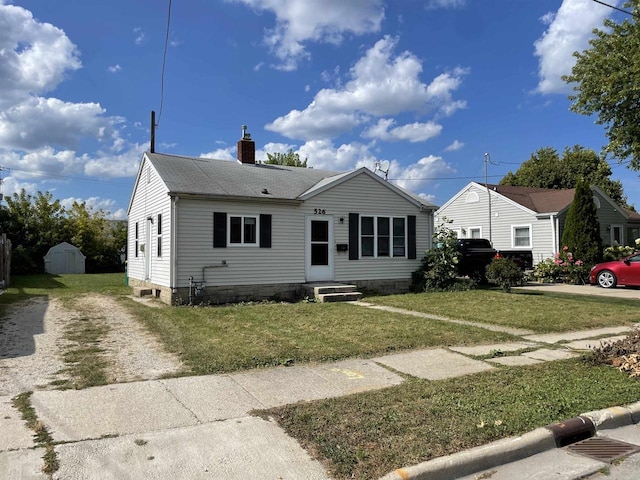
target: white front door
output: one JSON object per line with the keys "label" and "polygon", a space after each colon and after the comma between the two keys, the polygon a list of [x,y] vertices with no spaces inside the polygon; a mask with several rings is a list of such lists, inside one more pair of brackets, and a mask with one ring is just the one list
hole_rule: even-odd
{"label": "white front door", "polygon": [[305,240],[306,281],[328,281],[333,280],[334,253],[333,250],[333,217],[329,215],[310,215],[306,217]]}

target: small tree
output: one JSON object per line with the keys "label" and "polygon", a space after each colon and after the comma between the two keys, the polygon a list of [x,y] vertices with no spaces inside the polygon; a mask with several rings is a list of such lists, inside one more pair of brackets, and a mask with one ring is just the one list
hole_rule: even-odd
{"label": "small tree", "polygon": [[594,264],[601,260],[602,243],[596,207],[593,198],[593,194],[587,183],[579,179],[576,188],[573,201],[569,209],[565,223],[564,230],[562,237],[562,245],[567,246],[568,250],[572,252],[574,257],[582,260],[588,264]]}
{"label": "small tree", "polygon": [[298,167],[307,167],[307,158],[301,161],[298,153],[294,153],[292,148],[286,153],[267,153],[267,160],[264,164],[277,165],[289,166]]}
{"label": "small tree", "polygon": [[415,292],[464,290],[470,288],[471,283],[458,279],[457,274],[458,253],[456,232],[446,226],[452,222],[446,219],[437,227],[433,237],[433,246],[425,252],[425,256],[422,260],[421,268],[412,274],[412,285],[411,290]]}

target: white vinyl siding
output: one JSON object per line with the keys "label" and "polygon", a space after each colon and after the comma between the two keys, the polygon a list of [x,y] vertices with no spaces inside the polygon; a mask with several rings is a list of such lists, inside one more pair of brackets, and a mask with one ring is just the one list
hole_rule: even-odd
{"label": "white vinyl siding", "polygon": [[[334,280],[338,282],[348,282],[362,280],[409,279],[412,271],[418,269],[426,250],[430,248],[433,231],[433,214],[426,210],[421,211],[412,203],[365,174],[361,174],[308,200],[301,208],[308,214],[313,215],[314,209],[323,210],[334,218],[334,238],[336,244],[349,244],[349,213],[358,213],[360,217],[390,217],[405,218],[409,215],[416,215],[416,259],[407,259],[406,246],[404,256],[374,257],[366,257],[360,256],[360,260],[349,260],[349,252],[337,252],[335,247]],[[409,227],[405,219],[405,231]],[[405,233],[405,245],[409,241]]]}
{"label": "white vinyl siding", "polygon": [[[538,217],[533,213],[517,205],[494,192],[492,196],[491,213],[491,239],[493,247],[497,250],[532,250],[534,264],[547,258],[553,257],[554,252],[553,241],[553,231],[550,216]],[[436,225],[443,221],[445,217],[453,222],[446,226],[456,231],[462,233],[462,237],[471,238],[471,233],[468,228],[480,228],[482,237],[489,239],[489,212],[487,191],[483,186],[472,183],[460,192],[447,204],[436,212],[437,218]],[[530,225],[530,247],[514,247],[512,225]],[[466,200],[471,192],[478,194],[479,202],[469,204]]]}
{"label": "white vinyl siding", "polygon": [[[149,282],[163,286],[170,286],[170,234],[170,209],[171,201],[166,187],[153,167],[144,157],[140,172],[140,177],[136,183],[130,210],[128,216],[128,248],[127,275],[131,278],[145,281],[145,255],[150,255],[149,274]],[[148,237],[150,245],[145,244]],[[151,228],[150,233],[145,230]],[[143,244],[146,251],[142,251]],[[162,225],[158,225],[159,219]]]}
{"label": "white vinyl siding", "polygon": [[[270,202],[215,201],[203,199],[183,198],[177,204],[178,265],[177,272],[177,281],[179,286],[187,286],[190,275],[197,281],[205,281],[207,286],[220,286],[289,283],[305,283],[304,250],[304,214],[296,203],[282,204]],[[256,218],[258,224],[260,214],[271,215],[272,225],[272,248],[259,248],[259,228],[255,231],[258,239],[255,248],[238,248],[237,244],[227,243],[225,248],[213,248],[213,212],[225,213],[227,217],[227,241],[229,237],[229,223],[231,217],[249,217]]]}

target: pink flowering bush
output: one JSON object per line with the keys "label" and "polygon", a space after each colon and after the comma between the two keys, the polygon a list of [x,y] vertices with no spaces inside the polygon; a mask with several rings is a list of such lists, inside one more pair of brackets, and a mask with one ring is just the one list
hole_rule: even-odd
{"label": "pink flowering bush", "polygon": [[559,282],[575,284],[585,284],[588,279],[590,266],[585,264],[582,260],[574,258],[573,253],[569,251],[568,247],[564,246],[560,251],[555,254],[553,259],[547,259],[537,265],[534,271],[534,276],[542,281],[551,282]]}

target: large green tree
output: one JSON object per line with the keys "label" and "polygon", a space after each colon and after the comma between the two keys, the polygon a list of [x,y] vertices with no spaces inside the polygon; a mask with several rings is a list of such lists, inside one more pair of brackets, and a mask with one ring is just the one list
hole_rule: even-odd
{"label": "large green tree", "polygon": [[274,165],[278,165],[298,167],[307,167],[307,157],[303,160],[300,159],[299,153],[294,153],[292,148],[286,153],[267,153],[267,159],[266,164]]}
{"label": "large green tree", "polygon": [[621,161],[629,159],[629,168],[640,171],[640,27],[638,20],[640,13],[640,0],[635,0],[624,3],[625,8],[633,10],[634,15],[626,16],[619,24],[609,19],[604,20],[604,29],[595,29],[593,38],[588,49],[574,54],[577,59],[571,74],[562,78],[572,86],[575,93],[569,97],[572,102],[571,110],[582,115],[597,115],[596,123],[604,125],[609,142],[604,151]]}
{"label": "large green tree", "polygon": [[561,243],[572,253],[575,260],[581,260],[589,264],[594,264],[601,260],[602,244],[600,233],[600,228],[595,204],[593,200],[593,194],[588,183],[581,179],[577,183],[573,201],[568,211],[564,226]]}
{"label": "large green tree", "polygon": [[550,147],[541,148],[534,153],[529,160],[525,161],[515,173],[509,172],[499,183],[505,185],[545,188],[566,189],[575,188],[579,179],[583,179],[591,185],[597,185],[618,204],[622,206],[627,206],[627,199],[624,193],[622,183],[618,180],[611,180],[612,171],[605,158],[593,151],[576,144],[573,148],[565,148],[561,158],[555,149]]}

